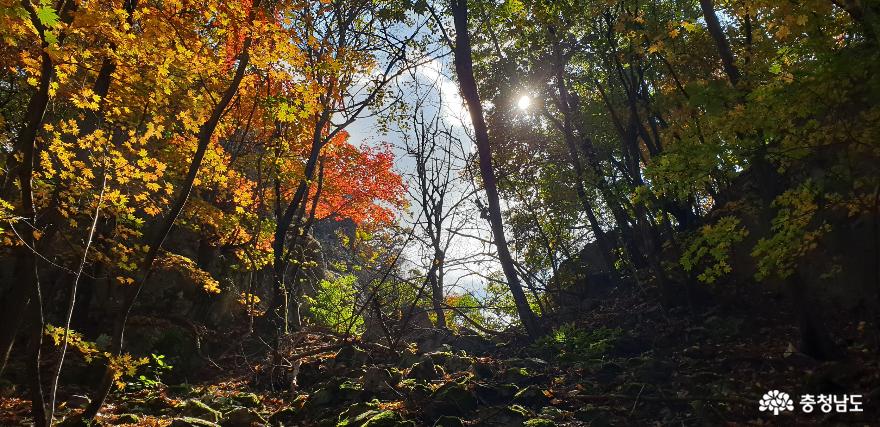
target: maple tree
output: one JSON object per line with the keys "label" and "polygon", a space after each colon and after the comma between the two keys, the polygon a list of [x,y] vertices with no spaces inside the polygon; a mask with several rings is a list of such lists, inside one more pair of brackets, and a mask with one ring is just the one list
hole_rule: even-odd
{"label": "maple tree", "polygon": [[[319,68],[343,77],[359,66],[347,58],[316,55],[308,66],[305,52],[328,42],[298,30],[305,9],[318,16],[328,13],[326,4],[310,5],[306,2],[174,2],[128,1],[63,2],[60,9],[48,2],[34,4],[27,0],[2,5],[4,81],[22,95],[3,109],[4,138],[16,141],[3,166],[4,251],[16,254],[18,283],[7,297],[2,342],[4,367],[22,318],[31,318],[35,375],[39,373],[39,340],[45,320],[33,317],[41,312],[47,288],[34,272],[46,268],[50,275],[67,274],[81,257],[90,288],[105,278],[117,296],[111,357],[121,354],[127,316],[155,268],[179,270],[214,294],[221,291],[220,284],[197,263],[162,248],[171,229],[190,229],[206,247],[233,248],[241,265],[272,252],[271,240],[273,197],[288,197],[287,190],[273,195],[269,181],[299,183],[311,179],[301,166],[308,154],[308,136],[325,128],[315,115],[322,96],[339,97],[316,80],[301,77]],[[394,158],[386,148],[354,147],[346,142],[346,134],[336,132],[323,156],[329,165],[326,190],[308,194],[317,201],[319,219],[331,216],[349,218],[366,227],[376,227],[394,220],[394,209],[403,205],[401,179],[391,171]],[[129,368],[108,362],[104,381],[83,417],[90,418],[99,410],[110,386]],[[51,423],[54,401],[46,405],[35,390],[34,409],[39,425]],[[261,269],[267,261],[252,262],[245,269]],[[66,347],[70,318],[63,327]],[[78,239],[91,229],[89,240]]]}

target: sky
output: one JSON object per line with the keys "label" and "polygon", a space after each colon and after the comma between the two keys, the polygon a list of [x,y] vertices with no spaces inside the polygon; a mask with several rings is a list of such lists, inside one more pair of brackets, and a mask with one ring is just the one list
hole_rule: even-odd
{"label": "sky", "polygon": [[[394,86],[401,93],[402,101],[408,105],[415,105],[418,96],[424,96],[423,112],[428,117],[439,114],[442,120],[463,143],[468,154],[475,152],[475,147],[469,134],[471,122],[456,83],[451,76],[453,72],[451,56],[437,58],[417,67],[414,73],[401,75]],[[481,295],[486,281],[467,272],[471,270],[484,274],[499,268],[496,262],[479,257],[486,249],[480,239],[488,239],[488,224],[471,208],[465,208],[462,213],[468,216],[472,227],[469,232],[481,238],[456,237],[447,258],[482,258],[480,262],[470,262],[448,271],[447,283],[458,284],[447,290],[453,293],[470,292]],[[415,162],[407,153],[402,133],[407,131],[392,123],[386,133],[382,131],[376,117],[364,117],[354,122],[347,128],[350,142],[355,145],[366,144],[374,146],[384,143],[392,144],[395,156],[395,170],[403,176],[405,181],[410,181],[415,170]],[[419,207],[415,200],[411,200],[409,212],[401,213],[400,220],[405,225],[410,226],[419,214]],[[467,188],[467,184],[463,179],[455,180],[454,189],[449,198],[455,201]],[[404,254],[413,264],[422,265],[418,249],[412,248]],[[417,90],[413,88],[414,79],[418,86]]]}

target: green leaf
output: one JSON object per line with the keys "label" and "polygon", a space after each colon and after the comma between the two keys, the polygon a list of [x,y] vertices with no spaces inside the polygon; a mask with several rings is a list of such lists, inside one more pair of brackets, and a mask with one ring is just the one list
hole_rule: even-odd
{"label": "green leaf", "polygon": [[59,17],[55,11],[51,6],[41,6],[36,12],[37,17],[42,25],[48,28],[53,28],[57,25],[59,21]]}

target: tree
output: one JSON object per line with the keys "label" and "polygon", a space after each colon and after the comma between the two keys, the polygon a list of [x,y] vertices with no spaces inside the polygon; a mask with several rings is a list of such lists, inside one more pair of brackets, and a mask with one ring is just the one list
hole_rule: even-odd
{"label": "tree", "polygon": [[518,277],[505,235],[495,174],[492,162],[492,156],[488,130],[484,117],[478,89],[474,78],[468,21],[468,9],[466,0],[454,0],[452,6],[452,12],[455,28],[455,41],[454,50],[456,71],[462,95],[467,104],[474,130],[479,160],[479,167],[488,202],[488,214],[494,240],[498,251],[499,259],[515,301],[520,319],[531,337],[536,339],[540,334],[541,328],[537,318],[529,306]]}

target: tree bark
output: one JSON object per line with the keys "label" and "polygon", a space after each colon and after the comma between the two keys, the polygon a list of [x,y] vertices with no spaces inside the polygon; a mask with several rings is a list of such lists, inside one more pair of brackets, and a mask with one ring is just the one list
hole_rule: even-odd
{"label": "tree bark", "polygon": [[724,70],[733,86],[736,87],[741,77],[739,70],[736,66],[730,45],[717,17],[714,7],[713,0],[700,0],[700,5],[710,34],[715,42]]}
{"label": "tree bark", "polygon": [[505,235],[496,178],[493,166],[488,131],[473,71],[473,64],[468,27],[468,9],[466,0],[452,0],[452,10],[456,32],[454,50],[455,66],[462,95],[467,104],[474,130],[479,160],[479,167],[488,200],[489,222],[498,252],[499,259],[515,302],[518,314],[530,337],[534,339],[540,336],[542,330],[538,319],[530,308],[515,268]]}

